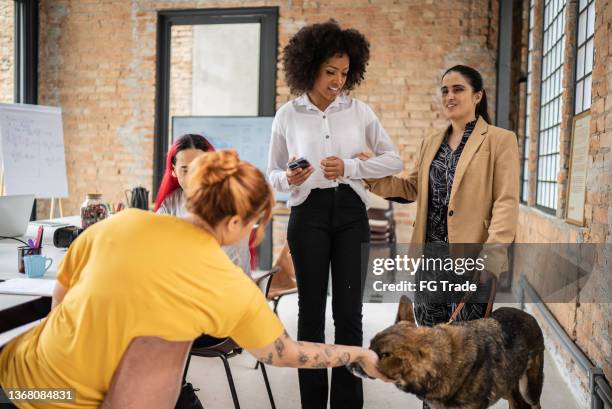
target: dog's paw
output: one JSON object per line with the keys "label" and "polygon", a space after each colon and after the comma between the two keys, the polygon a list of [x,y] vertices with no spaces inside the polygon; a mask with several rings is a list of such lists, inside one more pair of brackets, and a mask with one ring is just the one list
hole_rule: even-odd
{"label": "dog's paw", "polygon": [[366,379],[375,379],[366,374],[362,367],[357,363],[352,363],[348,365],[346,365],[347,370],[353,374],[355,376]]}

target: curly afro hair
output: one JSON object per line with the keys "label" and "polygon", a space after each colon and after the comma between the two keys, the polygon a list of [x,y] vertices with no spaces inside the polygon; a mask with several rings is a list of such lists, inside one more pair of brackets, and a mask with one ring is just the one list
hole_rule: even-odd
{"label": "curly afro hair", "polygon": [[341,54],[346,54],[349,58],[349,70],[344,89],[350,91],[360,84],[364,77],[369,58],[369,43],[363,34],[353,29],[342,29],[335,20],[331,19],[324,23],[310,25],[302,28],[293,36],[283,51],[283,61],[286,81],[292,94],[303,94],[312,88],[321,65],[331,57]]}

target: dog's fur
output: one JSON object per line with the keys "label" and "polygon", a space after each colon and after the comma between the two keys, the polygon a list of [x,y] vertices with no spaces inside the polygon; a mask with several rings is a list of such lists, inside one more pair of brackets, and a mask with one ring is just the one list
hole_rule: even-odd
{"label": "dog's fur", "polygon": [[[378,370],[393,381],[398,388],[408,393],[412,393],[435,409],[486,409],[502,398],[507,399],[511,409],[540,409],[539,402],[543,384],[543,366],[544,346],[542,332],[535,319],[530,315],[518,309],[505,307],[495,310],[489,318],[451,324],[443,324],[432,327],[416,327],[411,301],[406,297],[402,297],[396,324],[379,333],[372,339],[370,347],[379,357]],[[358,375],[363,375],[361,368],[356,364],[348,368]]]}

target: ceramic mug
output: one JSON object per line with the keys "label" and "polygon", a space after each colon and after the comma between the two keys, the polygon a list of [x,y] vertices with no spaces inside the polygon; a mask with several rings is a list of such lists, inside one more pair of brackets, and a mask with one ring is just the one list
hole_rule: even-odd
{"label": "ceramic mug", "polygon": [[25,269],[26,276],[30,278],[38,278],[43,276],[48,269],[49,269],[53,262],[51,258],[40,255],[31,255],[23,257]]}

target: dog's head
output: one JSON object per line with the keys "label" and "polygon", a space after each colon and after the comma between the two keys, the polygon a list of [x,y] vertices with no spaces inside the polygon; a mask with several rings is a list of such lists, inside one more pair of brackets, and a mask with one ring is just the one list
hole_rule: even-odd
{"label": "dog's head", "polygon": [[397,387],[406,392],[422,395],[434,388],[438,374],[437,356],[444,351],[436,351],[437,346],[436,335],[431,328],[416,326],[412,302],[407,296],[402,296],[400,302],[396,319],[396,324],[378,333],[371,341],[370,348],[379,356],[379,362],[377,368],[381,373],[394,382]]}
{"label": "dog's head", "polygon": [[[411,300],[407,296],[403,295],[402,296],[399,303],[398,309],[395,320],[395,323],[403,322],[411,324],[416,327],[416,324],[414,318],[413,305]],[[367,378],[371,379],[363,370],[358,363],[353,363],[348,365],[347,364],[347,369],[356,376],[363,378]],[[380,361],[381,356],[377,352]],[[371,345],[370,349],[373,349]],[[380,332],[377,336],[381,334]]]}

